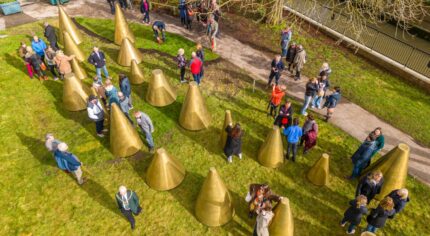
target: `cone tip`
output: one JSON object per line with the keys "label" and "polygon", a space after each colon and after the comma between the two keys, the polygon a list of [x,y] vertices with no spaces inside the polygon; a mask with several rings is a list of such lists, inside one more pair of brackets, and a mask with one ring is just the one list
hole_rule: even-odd
{"label": "cone tip", "polygon": [[216,172],[216,168],[214,167],[210,167],[209,170],[211,172]]}
{"label": "cone tip", "polygon": [[232,112],[230,110],[226,110],[225,113],[230,114]]}
{"label": "cone tip", "polygon": [[282,204],[289,205],[289,199],[286,197],[282,197],[281,202]]}
{"label": "cone tip", "polygon": [[154,75],[163,73],[161,69],[155,69],[152,71],[153,75]]}
{"label": "cone tip", "polygon": [[273,130],[279,130],[279,126],[275,125],[273,126]]}
{"label": "cone tip", "polygon": [[408,145],[404,143],[400,143],[398,146],[399,149],[406,152],[410,150],[408,149],[410,149]]}
{"label": "cone tip", "polygon": [[328,159],[329,157],[329,155],[327,153],[323,153],[321,157],[322,158]]}
{"label": "cone tip", "polygon": [[197,87],[197,83],[195,81],[191,81],[189,84],[190,87]]}
{"label": "cone tip", "polygon": [[166,153],[165,149],[163,148],[159,148],[155,151],[159,154],[163,154]]}
{"label": "cone tip", "polygon": [[73,73],[67,73],[65,76],[65,78],[70,78],[75,76],[75,74]]}

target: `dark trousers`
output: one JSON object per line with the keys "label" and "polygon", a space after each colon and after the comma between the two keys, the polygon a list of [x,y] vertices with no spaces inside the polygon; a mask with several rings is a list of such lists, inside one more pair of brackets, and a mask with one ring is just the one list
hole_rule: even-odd
{"label": "dark trousers", "polygon": [[195,82],[199,85],[201,81],[201,74],[200,73],[198,74],[192,74]]}
{"label": "dark trousers", "polygon": [[98,134],[102,134],[104,125],[104,121],[103,119],[95,122],[96,128],[97,135]]}
{"label": "dark trousers", "polygon": [[[350,224],[348,228],[348,233],[350,233],[355,229],[356,225],[351,223]],[[344,224],[348,222],[345,218],[343,220],[342,218],[341,224]]]}
{"label": "dark trousers", "polygon": [[[131,224],[131,228],[134,229],[135,227],[135,218],[134,220],[133,212],[130,210],[126,210],[122,208],[121,207],[121,212],[127,219],[130,223]],[[137,214],[134,215],[139,215],[141,211],[142,210],[140,206],[139,205]]]}
{"label": "dark trousers", "polygon": [[270,116],[275,117],[276,117],[278,108],[278,106],[275,106],[271,101],[269,105],[270,109]]}
{"label": "dark trousers", "polygon": [[54,51],[60,50],[59,49],[57,42],[58,41],[50,41],[50,45]]}
{"label": "dark trousers", "polygon": [[270,85],[272,82],[273,78],[275,78],[275,81],[276,85],[277,85],[280,78],[280,73],[278,72],[271,71],[270,75],[269,76],[268,84]]}
{"label": "dark trousers", "polygon": [[149,11],[147,11],[143,13],[144,17],[143,18],[143,22],[148,23],[150,22]]}
{"label": "dark trousers", "polygon": [[292,153],[292,161],[295,162],[297,151],[297,143],[292,143],[288,142],[287,154],[286,158],[289,159],[290,155],[291,151]]}
{"label": "dark trousers", "polygon": [[300,80],[301,78],[301,74],[300,70],[296,69],[295,80]]}
{"label": "dark trousers", "polygon": [[127,5],[126,0],[119,0],[120,7],[123,9],[126,9]]}
{"label": "dark trousers", "polygon": [[180,78],[182,82],[185,78],[185,73],[186,69],[185,66],[181,66],[183,67],[180,67]]}
{"label": "dark trousers", "polygon": [[50,71],[55,78],[59,77],[58,76],[56,72],[56,66],[54,65],[47,65]]}
{"label": "dark trousers", "polygon": [[113,1],[108,1],[109,4],[111,9],[111,14],[115,14],[115,2]]}

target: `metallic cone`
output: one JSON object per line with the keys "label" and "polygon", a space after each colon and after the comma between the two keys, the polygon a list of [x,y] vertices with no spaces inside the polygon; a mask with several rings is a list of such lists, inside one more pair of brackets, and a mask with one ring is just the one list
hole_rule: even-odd
{"label": "metallic cone", "polygon": [[224,147],[226,143],[228,133],[224,130],[226,129],[228,125],[233,123],[230,110],[226,110],[225,113],[225,117],[224,124],[221,130],[220,145],[222,147]]}
{"label": "metallic cone", "polygon": [[272,168],[276,168],[283,164],[284,159],[283,150],[283,144],[279,127],[275,125],[266,138],[265,142],[263,144],[260,148],[258,156],[258,160],[260,164],[266,167]]}
{"label": "metallic cone", "polygon": [[269,226],[269,232],[271,236],[293,236],[294,234],[294,223],[289,202],[289,198],[283,197],[281,201],[276,205],[273,212],[274,212],[274,216]]}
{"label": "metallic cone", "polygon": [[81,81],[81,80],[76,77],[73,73],[70,73],[65,75],[64,83],[63,88],[63,101],[65,109],[69,111],[77,111],[84,110],[87,108],[87,104],[88,94]]}
{"label": "metallic cone", "polygon": [[195,209],[196,217],[199,221],[208,226],[219,226],[223,225],[231,220],[234,214],[234,210],[231,196],[227,188],[218,174],[215,168],[211,167],[199,193],[196,203]]}
{"label": "metallic cone", "polygon": [[63,32],[64,38],[64,47],[65,51],[64,53],[69,56],[71,55],[75,55],[75,58],[79,61],[81,62],[85,60],[85,57],[83,53],[79,47],[75,43],[70,36],[70,34],[66,32]]}
{"label": "metallic cone", "polygon": [[124,114],[116,104],[112,103],[111,109],[110,132],[110,143],[111,151],[115,157],[127,157],[132,155],[136,153],[143,147],[143,143],[139,136],[139,135]]}
{"label": "metallic cone", "polygon": [[62,32],[68,32],[73,40],[75,44],[79,45],[83,40],[82,41],[82,36],[80,32],[77,28],[76,26],[71,19],[64,10],[62,6],[58,5],[59,11],[59,31],[60,33],[59,38],[59,42],[64,42],[63,36]]}
{"label": "metallic cone", "polygon": [[362,235],[359,236],[376,236],[376,234],[366,231],[360,234]]}
{"label": "metallic cone", "polygon": [[172,189],[178,186],[184,179],[186,171],[182,164],[175,158],[168,155],[164,148],[159,148],[156,152],[151,163],[148,168],[146,174],[146,183],[153,189],[159,191],[163,191]]}
{"label": "metallic cone", "polygon": [[87,76],[87,75],[85,71],[79,64],[79,63],[76,58],[73,58],[72,61],[72,70],[76,77],[77,77],[82,80],[88,77]]}
{"label": "metallic cone", "polygon": [[164,76],[163,72],[159,69],[156,69],[152,71],[153,75],[152,79],[150,81],[147,89],[146,100],[148,103],[154,106],[161,107],[166,106],[172,103],[176,100],[176,93]]}
{"label": "metallic cone", "polygon": [[329,155],[325,153],[323,153],[320,159],[316,162],[315,163],[309,171],[307,175],[308,180],[312,183],[319,186],[323,186],[328,184],[329,176]]}
{"label": "metallic cone", "polygon": [[188,130],[195,131],[207,128],[209,127],[211,119],[210,115],[208,112],[198,86],[194,81],[189,83],[189,88],[182,106],[179,119],[179,124],[184,128]]}
{"label": "metallic cone", "polygon": [[362,176],[366,175],[370,172],[375,170],[379,170],[383,173],[384,183],[380,193],[374,197],[378,200],[381,200],[392,191],[396,189],[404,188],[407,176],[408,171],[408,167],[409,155],[410,149],[408,145],[401,143],[400,144],[387,153],[379,159],[373,164],[364,170]]}
{"label": "metallic cone", "polygon": [[127,38],[133,43],[135,42],[135,38],[132,32],[129,28],[128,24],[121,8],[119,4],[115,4],[115,31],[114,42],[118,45],[122,44],[122,39]]}
{"label": "metallic cone", "polygon": [[142,84],[144,81],[144,76],[136,61],[137,60],[132,60],[131,67],[131,73],[130,82],[133,84]]}
{"label": "metallic cone", "polygon": [[142,59],[142,55],[134,46],[130,41],[128,38],[124,38],[121,44],[121,46],[117,60],[117,63],[123,66],[130,66],[132,62],[132,60],[136,60],[137,64],[141,63]]}

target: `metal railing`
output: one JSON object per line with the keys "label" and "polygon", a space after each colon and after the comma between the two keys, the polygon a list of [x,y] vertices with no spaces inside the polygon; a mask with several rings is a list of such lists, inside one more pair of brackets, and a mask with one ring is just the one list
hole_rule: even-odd
{"label": "metal railing", "polygon": [[[372,50],[381,54],[422,75],[426,77],[430,77],[430,53],[422,50],[417,47],[392,36],[370,25],[366,26],[367,30],[360,35],[359,39],[353,34],[347,24],[343,23],[339,24],[339,22],[348,22],[347,16],[342,14],[336,13],[334,16],[331,8],[314,1],[290,1],[286,5],[290,8],[308,17],[337,32],[350,38]],[[314,9],[311,11],[308,9]]]}

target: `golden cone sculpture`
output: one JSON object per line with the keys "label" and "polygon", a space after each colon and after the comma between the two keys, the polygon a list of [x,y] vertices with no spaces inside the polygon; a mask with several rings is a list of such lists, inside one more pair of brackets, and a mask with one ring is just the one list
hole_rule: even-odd
{"label": "golden cone sculpture", "polygon": [[294,223],[293,218],[289,201],[289,199],[285,197],[283,197],[281,201],[275,206],[274,211],[273,210],[274,215],[269,226],[269,232],[271,236],[293,236],[294,234]]}
{"label": "golden cone sculpture", "polygon": [[88,77],[85,71],[79,64],[78,60],[75,58],[73,58],[72,61],[72,70],[76,77],[82,80]]}
{"label": "golden cone sculpture", "polygon": [[64,83],[63,88],[63,103],[66,110],[71,111],[78,111],[87,109],[88,89],[85,88],[80,79],[79,79],[72,73],[70,73],[65,75]]}
{"label": "golden cone sculpture", "polygon": [[184,102],[182,106],[179,118],[179,124],[184,128],[188,130],[195,131],[207,128],[209,127],[211,119],[209,112],[207,110],[203,97],[200,92],[199,88],[195,81],[189,82],[189,88],[186,95]]}
{"label": "golden cone sculpture", "polygon": [[325,153],[323,153],[319,160],[315,163],[309,171],[307,175],[308,180],[312,183],[318,186],[323,186],[328,184],[329,178],[329,155]]}
{"label": "golden cone sculpture", "polygon": [[280,130],[278,126],[273,126],[273,128],[268,135],[262,146],[260,147],[258,155],[258,160],[260,164],[266,167],[272,168],[276,168],[282,165],[284,161],[283,148],[283,144]]}
{"label": "golden cone sculpture", "polygon": [[366,231],[366,232],[361,233],[361,235],[359,236],[376,236],[376,234]]}
{"label": "golden cone sculpture", "polygon": [[131,66],[132,60],[135,60],[137,64],[141,63],[142,59],[142,55],[139,50],[137,50],[128,38],[124,38],[121,44],[121,46],[117,60],[117,63],[121,65],[122,66]]}
{"label": "golden cone sculpture", "polygon": [[73,21],[71,19],[67,14],[62,6],[58,6],[59,10],[59,33],[60,31],[59,38],[59,42],[61,42],[61,43],[65,42],[64,37],[62,33],[67,32],[69,33],[75,44],[79,45],[83,40],[82,41],[82,36],[80,32],[77,28]]}
{"label": "golden cone sculpture", "polygon": [[64,53],[69,56],[71,55],[75,55],[75,58],[79,61],[81,62],[85,60],[85,57],[83,53],[79,47],[78,46],[72,39],[70,36],[70,34],[66,32],[63,32],[64,38]]}
{"label": "golden cone sculpture", "polygon": [[166,106],[174,102],[175,101],[177,96],[176,93],[169,83],[167,79],[164,76],[163,72],[159,69],[152,70],[153,76],[149,83],[147,90],[146,97],[146,101],[150,104],[157,107],[161,107]]}
{"label": "golden cone sculpture", "polygon": [[226,143],[228,133],[225,131],[228,125],[233,123],[233,122],[230,110],[226,110],[225,113],[225,117],[224,124],[221,130],[220,145],[222,147],[224,147]]}
{"label": "golden cone sculpture", "polygon": [[132,155],[138,152],[143,147],[143,143],[138,134],[138,133],[124,114],[120,109],[116,103],[112,103],[111,107],[110,126],[110,145],[111,151],[115,157],[127,157]]}
{"label": "golden cone sculpture", "polygon": [[392,191],[396,189],[404,188],[407,176],[408,170],[408,165],[410,149],[409,146],[401,142],[399,145],[395,147],[379,159],[373,164],[367,168],[363,171],[362,176],[366,175],[372,171],[379,170],[383,173],[384,183],[380,193],[374,197],[378,200],[381,200]]}
{"label": "golden cone sculpture", "polygon": [[131,71],[130,82],[133,84],[137,84],[135,85],[142,84],[144,81],[144,76],[136,61],[137,60],[132,60],[131,67]]}
{"label": "golden cone sculpture", "polygon": [[197,199],[195,209],[196,218],[202,223],[208,226],[214,227],[223,225],[231,220],[234,214],[234,210],[231,196],[227,188],[214,167],[211,167],[207,176],[202,186]]}
{"label": "golden cone sculpture", "polygon": [[168,155],[164,148],[159,148],[155,153],[154,157],[149,166],[146,173],[146,183],[153,189],[159,191],[163,191],[172,189],[178,186],[184,179],[186,171],[182,164],[175,158]]}
{"label": "golden cone sculpture", "polygon": [[129,27],[125,17],[124,16],[122,9],[121,10],[119,3],[115,4],[115,29],[114,42],[118,45],[122,44],[122,39],[127,38],[133,43],[135,42],[135,38],[132,32]]}

